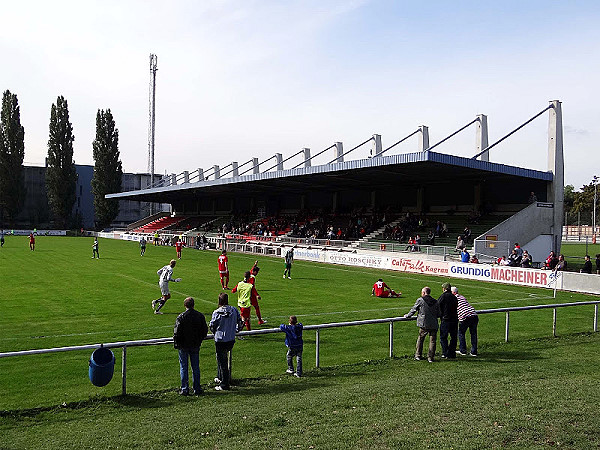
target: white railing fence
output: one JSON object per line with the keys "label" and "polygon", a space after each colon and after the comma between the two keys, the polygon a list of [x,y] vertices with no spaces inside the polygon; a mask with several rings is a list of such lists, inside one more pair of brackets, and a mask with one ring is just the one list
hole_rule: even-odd
{"label": "white railing fence", "polygon": [[[93,350],[101,347],[108,348],[122,348],[122,395],[126,395],[127,355],[127,348],[152,345],[173,344],[173,338],[157,338],[155,339],[139,340],[65,347],[8,352],[0,353],[0,358],[64,352],[70,351]],[[552,335],[556,337],[557,308],[594,305],[593,328],[594,333],[598,331],[598,307],[600,301],[580,302],[513,307],[480,310],[476,313],[481,314],[505,313],[505,342],[509,341],[510,312],[546,309],[553,309]],[[407,318],[401,317],[391,317],[393,318],[374,319],[344,322],[310,325],[304,326],[304,330],[315,330],[316,334],[315,345],[315,367],[320,368],[320,331],[324,329],[385,323],[389,323],[389,336],[388,345],[390,358],[394,357],[393,350],[394,335],[393,326],[395,322],[400,322],[416,320],[416,317]],[[259,335],[282,332],[277,328],[272,328],[239,332],[238,336]],[[229,359],[230,370],[232,366],[232,352],[230,352]],[[207,335],[206,340],[213,339],[213,335]]]}

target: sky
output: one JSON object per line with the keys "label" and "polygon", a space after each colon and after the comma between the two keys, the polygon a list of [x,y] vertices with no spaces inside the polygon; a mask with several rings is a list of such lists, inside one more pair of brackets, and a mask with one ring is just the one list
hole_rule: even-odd
{"label": "sky", "polygon": [[[600,72],[600,1],[418,1],[338,0],[276,1],[258,0],[146,1],[33,1],[3,1],[0,25],[0,89],[17,94],[25,133],[25,165],[43,165],[47,150],[50,108],[60,94],[67,99],[75,137],[73,158],[77,164],[93,164],[92,147],[97,109],[111,109],[119,132],[119,150],[125,172],[144,173],[148,168],[149,54],[157,54],[155,173],[174,173],[244,162],[255,156],[262,161],[279,152],[285,158],[308,146],[313,154],[341,140],[346,151],[377,133],[381,135],[384,149],[425,124],[429,127],[431,146],[482,114],[488,115],[489,141],[493,143],[548,106],[550,100],[562,101],[564,133],[565,183],[579,188],[600,173],[600,128],[598,76]],[[491,150],[490,161],[547,171],[548,112]],[[475,129],[473,125],[434,150],[468,158],[475,154]],[[419,150],[416,135],[387,153],[409,153]],[[370,148],[368,144],[349,155],[349,159],[367,158]],[[334,158],[333,149],[312,163],[323,164]],[[301,162],[299,155],[286,168]]]}

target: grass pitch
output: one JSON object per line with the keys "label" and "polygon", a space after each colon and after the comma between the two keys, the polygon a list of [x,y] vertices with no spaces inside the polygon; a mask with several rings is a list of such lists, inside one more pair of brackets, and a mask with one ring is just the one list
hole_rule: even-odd
{"label": "grass pitch", "polygon": [[[445,433],[436,430],[438,420],[458,439],[464,433],[453,413],[477,423],[484,436],[479,444],[486,446],[498,438],[509,445],[518,445],[507,434],[512,417],[526,429],[533,428],[541,437],[523,436],[525,446],[560,441],[565,423],[550,433],[530,410],[548,409],[546,420],[555,420],[551,391],[564,392],[563,387],[577,388],[579,409],[587,412],[597,401],[596,376],[598,335],[572,336],[592,330],[593,306],[558,309],[558,339],[552,339],[552,310],[511,313],[511,344],[504,344],[504,314],[481,315],[479,328],[480,358],[424,365],[411,362],[416,334],[415,322],[395,324],[395,359],[387,360],[388,325],[374,325],[321,331],[321,371],[314,368],[314,332],[305,332],[304,367],[307,378],[295,381],[281,375],[286,368],[283,334],[250,337],[235,344],[233,373],[235,388],[229,397],[212,393],[203,399],[179,399],[175,393],[180,381],[176,350],[166,345],[128,349],[128,398],[120,399],[120,350],[115,351],[117,359],[113,381],[104,388],[93,387],[87,378],[89,351],[0,359],[0,412],[0,430],[7,430],[7,440],[0,439],[0,447],[38,447],[34,432],[29,438],[17,438],[31,420],[61,447],[102,447],[89,422],[93,418],[111,439],[111,446],[159,448],[172,442],[184,447],[236,448],[236,444],[296,446],[282,437],[291,433],[302,447],[340,448],[351,447],[417,445],[423,432],[429,445],[440,447]],[[178,284],[171,283],[172,296],[159,316],[153,314],[149,303],[160,295],[156,271],[176,255],[174,248],[149,246],[144,257],[139,256],[138,243],[100,239],[100,259],[92,259],[92,238],[38,237],[35,252],[29,251],[27,238],[9,236],[0,252],[0,269],[4,278],[0,324],[0,352],[171,336],[176,315],[183,311],[182,300],[193,295],[197,308],[209,318],[221,290],[217,270],[217,252],[185,249],[173,275],[184,279]],[[283,261],[279,258],[258,257],[261,269],[257,281],[262,312],[268,323],[260,328],[276,327],[294,313],[305,324],[400,316],[408,311],[426,284],[439,296],[444,278],[296,261],[291,280],[282,279]],[[477,309],[590,300],[588,295],[560,292],[554,300],[552,290],[455,280],[462,292]],[[207,340],[200,351],[203,384],[208,388],[215,373],[214,346]],[[255,255],[230,254],[231,287],[255,261]],[[404,295],[399,299],[377,299],[370,296],[371,286],[379,276]],[[183,442],[175,430],[191,416],[197,421],[184,429],[205,434]],[[168,422],[174,413],[176,424],[154,434],[152,414]],[[409,420],[422,399],[424,412],[439,409],[433,417],[423,413],[417,425]],[[76,421],[77,438],[65,436],[62,421]],[[140,425],[120,435],[108,430],[121,422]],[[576,420],[586,429],[599,423],[597,413]],[[210,422],[199,418],[193,402],[210,409]],[[501,402],[520,405],[518,417],[505,413]],[[334,430],[347,424],[352,429],[346,437],[337,436]],[[235,403],[244,405],[252,420],[246,423]],[[431,378],[433,393],[423,388],[423,377]],[[232,440],[219,441],[219,432]],[[446,446],[462,447],[457,440]],[[569,436],[572,448],[579,441]]]}

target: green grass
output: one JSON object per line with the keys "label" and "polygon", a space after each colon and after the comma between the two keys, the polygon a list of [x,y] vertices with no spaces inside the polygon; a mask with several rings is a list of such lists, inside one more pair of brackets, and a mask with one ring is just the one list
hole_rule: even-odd
{"label": "green grass", "polygon": [[[482,315],[479,328],[481,358],[427,365],[411,361],[417,331],[414,322],[396,324],[394,348],[397,359],[387,360],[388,325],[374,325],[321,331],[321,369],[315,369],[315,332],[305,332],[304,368],[308,377],[298,380],[280,376],[285,369],[285,351],[282,334],[256,336],[237,342],[234,351],[234,391],[223,396],[213,392],[200,399],[180,399],[176,394],[179,378],[176,350],[166,345],[128,349],[128,397],[120,397],[120,350],[116,350],[115,378],[104,388],[93,387],[87,378],[89,351],[0,359],[0,427],[0,448],[127,447],[158,448],[166,446],[236,448],[245,445],[314,448],[378,447],[473,447],[554,445],[559,442],[576,449],[587,432],[593,447],[599,445],[597,404],[598,334],[591,334],[593,306],[558,309],[558,339],[549,338],[552,331],[552,310],[511,313],[510,344],[504,344],[504,314]],[[185,249],[173,275],[184,280],[172,286],[173,298],[164,306],[164,316],[152,315],[149,302],[159,296],[156,271],[176,254],[173,248],[150,246],[142,259],[136,243],[100,239],[100,260],[91,259],[91,238],[38,237],[35,252],[29,252],[27,238],[9,236],[0,252],[0,269],[4,275],[2,302],[0,352],[171,336],[175,316],[183,310],[182,301],[188,295],[195,297],[198,310],[210,317],[220,290],[216,264],[217,252]],[[430,285],[437,296],[444,278],[296,261],[291,280],[282,280],[282,259],[259,257],[261,270],[257,282],[263,315],[270,322],[261,328],[276,327],[294,313],[305,324],[400,316],[409,310],[423,285]],[[458,280],[456,284],[477,309],[588,300],[596,297],[559,291],[555,300],[550,290]],[[380,275],[392,287],[405,293],[401,299],[376,299],[370,296],[371,285]],[[214,347],[207,341],[201,350],[202,378],[207,388],[215,373]],[[253,263],[254,255],[230,254],[232,286]]]}

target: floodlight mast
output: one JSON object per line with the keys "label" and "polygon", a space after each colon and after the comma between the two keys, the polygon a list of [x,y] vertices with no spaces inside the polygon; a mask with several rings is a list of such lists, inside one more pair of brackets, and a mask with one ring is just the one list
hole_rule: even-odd
{"label": "floodlight mast", "polygon": [[155,129],[155,100],[156,82],[157,60],[157,55],[153,54],[150,54],[150,74],[149,97],[149,118],[148,141],[148,171],[150,175],[150,184],[153,185],[155,181],[154,176],[155,172],[154,165]]}

